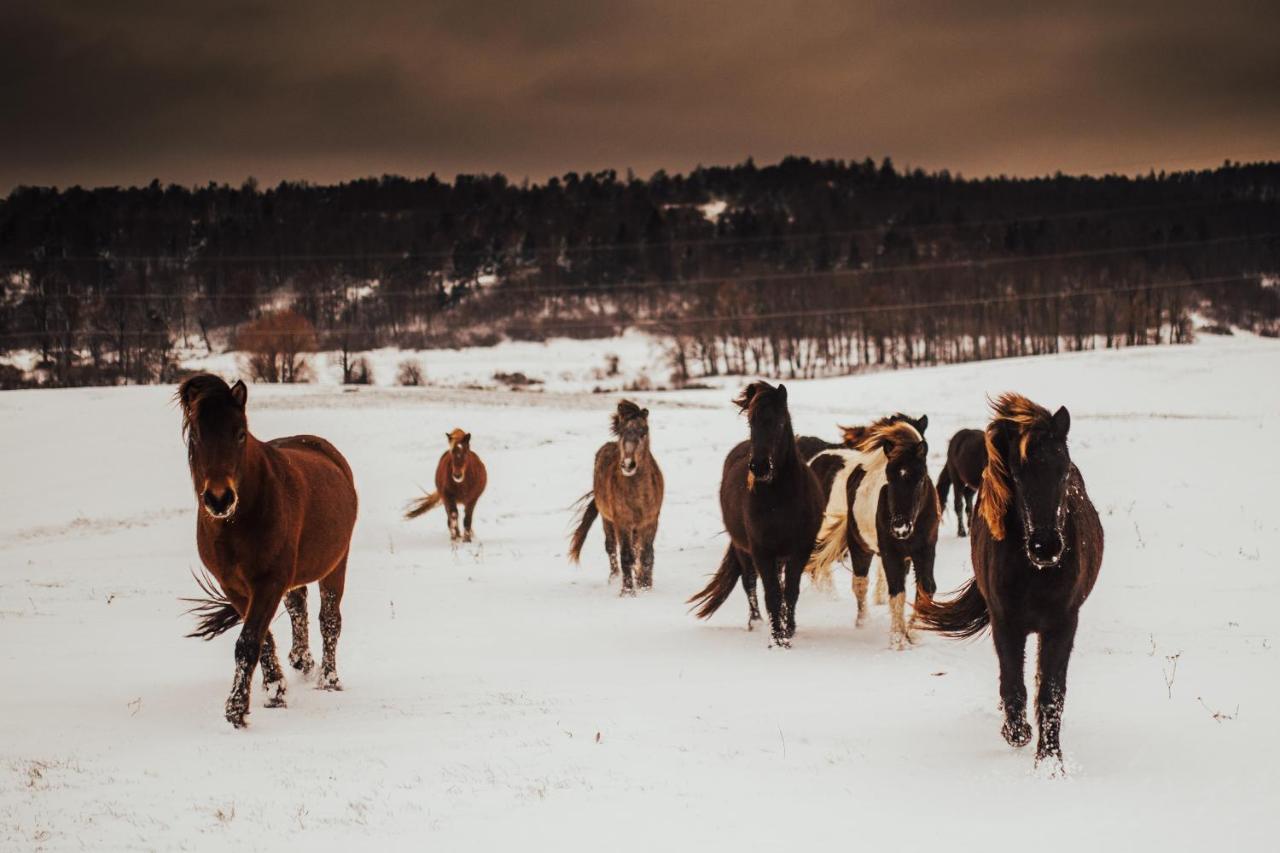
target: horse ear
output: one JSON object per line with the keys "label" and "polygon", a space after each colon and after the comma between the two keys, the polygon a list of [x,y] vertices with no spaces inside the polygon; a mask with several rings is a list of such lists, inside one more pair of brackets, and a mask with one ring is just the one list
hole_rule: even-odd
{"label": "horse ear", "polygon": [[640,412],[640,417],[648,419],[649,411],[647,408],[643,408]]}
{"label": "horse ear", "polygon": [[927,428],[929,421],[927,414],[923,414],[914,424],[916,427],[918,432],[922,435],[924,434]]}
{"label": "horse ear", "polygon": [[471,435],[469,432],[464,435],[463,439],[463,443],[469,444],[471,439]]}
{"label": "horse ear", "polygon": [[238,380],[231,388],[230,393],[241,409],[245,408],[247,397],[247,387],[242,380]]}
{"label": "horse ear", "polygon": [[1071,420],[1069,412],[1065,406],[1061,406],[1053,415],[1053,421],[1054,429],[1058,436],[1065,439],[1069,432]]}
{"label": "horse ear", "polygon": [[450,444],[452,444],[452,434],[449,432],[444,433],[444,434],[446,438],[446,442]]}
{"label": "horse ear", "polygon": [[779,384],[776,389],[781,398],[784,403],[787,401],[787,392],[786,388],[784,384]]}

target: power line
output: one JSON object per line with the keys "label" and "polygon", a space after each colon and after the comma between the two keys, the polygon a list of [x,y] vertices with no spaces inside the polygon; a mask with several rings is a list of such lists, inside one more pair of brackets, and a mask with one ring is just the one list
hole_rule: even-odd
{"label": "power line", "polygon": [[[1015,265],[1060,260],[1072,260],[1121,254],[1163,251],[1280,238],[1280,231],[1173,242],[1162,242],[1041,254],[953,260],[840,270],[777,272],[773,273],[717,275],[671,280],[651,279],[643,281],[588,285],[548,286],[496,286],[483,288],[501,296],[531,295],[548,296],[576,294],[597,295],[617,292],[662,289],[675,291],[711,284],[750,283],[774,283],[809,279],[812,285],[829,284],[841,279],[854,279],[888,274],[956,270],[981,270],[987,267]],[[288,294],[223,292],[214,294],[185,293],[163,294],[147,293],[43,294],[46,299],[93,297],[108,300],[136,300],[162,302],[168,300],[214,301],[257,298],[264,302],[277,299],[328,298],[339,296],[337,290],[311,294]],[[382,298],[401,297],[431,297],[431,291],[376,288],[370,295]]]}
{"label": "power line", "polygon": [[[579,329],[613,325],[651,327],[711,323],[735,323],[820,316],[852,316],[864,314],[1037,301],[1115,294],[1185,289],[1201,285],[1239,283],[1257,281],[1256,273],[1229,276],[1205,277],[1118,287],[1065,290],[1028,294],[1008,294],[958,299],[916,302],[848,308],[816,309],[737,315],[716,314],[677,318],[609,318],[553,320],[542,323],[507,326],[506,329],[524,329],[545,332],[552,329]],[[56,338],[70,336],[74,338],[91,335],[107,338],[117,337],[117,332],[109,330],[51,330],[1,333],[0,339],[52,337]],[[158,330],[142,330],[126,333],[122,336],[129,340],[175,337],[176,333]],[[358,327],[337,327],[317,331],[316,335],[370,334],[372,330]]]}
{"label": "power line", "polygon": [[[704,245],[729,246],[762,243],[784,243],[825,238],[839,239],[890,232],[909,234],[941,230],[954,230],[1071,219],[1246,203],[1267,204],[1268,200],[1256,198],[1230,198],[1132,206],[1124,208],[1097,208],[1038,215],[957,222],[900,225],[892,223],[855,229],[784,234],[714,237],[652,242],[605,243],[561,248],[541,247],[528,250],[536,256],[550,254],[554,256],[691,247]],[[42,260],[59,263],[130,263],[157,262],[204,265],[227,263],[264,263],[359,260],[364,261],[395,261],[448,260],[460,257],[497,257],[503,254],[523,252],[517,246],[502,249],[440,250],[431,252],[307,253],[264,255],[210,255],[195,257],[160,255],[110,255],[51,256]],[[27,265],[41,259],[33,257],[0,258],[0,265],[11,266]]]}

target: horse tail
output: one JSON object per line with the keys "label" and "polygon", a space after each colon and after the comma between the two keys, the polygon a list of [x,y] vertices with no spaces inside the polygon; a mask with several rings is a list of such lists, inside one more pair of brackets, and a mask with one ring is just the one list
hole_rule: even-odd
{"label": "horse tail", "polygon": [[[952,481],[949,464],[944,466],[936,485],[936,489],[939,505],[942,509],[946,507],[947,497]],[[962,488],[958,484],[956,488]]]}
{"label": "horse tail", "polygon": [[404,518],[408,520],[420,517],[440,504],[442,497],[440,492],[431,492],[418,499],[411,501],[407,507]]}
{"label": "horse tail", "polygon": [[815,587],[829,590],[834,588],[831,566],[847,551],[848,512],[825,514],[816,541],[805,569]]}
{"label": "horse tail", "polygon": [[709,618],[729,598],[741,575],[741,566],[731,544],[727,549],[721,565],[706,586],[699,592],[688,599],[686,603],[697,607],[696,616],[701,619]]}
{"label": "horse tail", "polygon": [[193,576],[205,597],[183,598],[179,600],[194,605],[185,612],[197,616],[197,630],[184,636],[210,640],[231,629],[241,621],[241,616],[212,577],[205,570],[198,574],[193,571]]}
{"label": "horse tail", "polygon": [[969,638],[977,635],[987,628],[990,622],[990,614],[985,601],[975,581],[972,577],[960,589],[957,596],[947,602],[939,602],[935,599],[917,603],[914,617],[917,624],[927,630],[934,631],[953,638]]}
{"label": "horse tail", "polygon": [[581,506],[577,520],[576,528],[572,536],[568,555],[571,562],[578,563],[580,559],[580,554],[586,538],[589,531],[599,513],[594,497],[594,492],[588,492],[576,503]]}

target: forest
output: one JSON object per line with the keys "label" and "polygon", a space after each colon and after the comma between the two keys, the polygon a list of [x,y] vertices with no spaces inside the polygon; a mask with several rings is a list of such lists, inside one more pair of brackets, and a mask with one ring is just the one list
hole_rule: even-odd
{"label": "forest", "polygon": [[[772,165],[743,164],[644,177],[604,170],[516,184],[499,174],[417,179],[388,176],[323,187],[302,183],[143,187],[98,189],[19,187],[0,203],[0,354],[33,353],[38,374],[0,366],[3,387],[168,382],[178,377],[177,356],[234,349],[341,352],[344,365],[374,347],[428,348],[485,345],[508,339],[611,336],[629,328],[646,330],[666,342],[673,385],[714,373],[799,377],[1080,349],[1174,343],[1189,339],[1193,315],[1222,330],[1236,326],[1275,336],[1280,321],[1280,163],[1228,163],[1211,170],[1127,176],[964,179],[944,171],[900,170],[890,161],[790,158]],[[302,379],[273,360],[260,379]]]}

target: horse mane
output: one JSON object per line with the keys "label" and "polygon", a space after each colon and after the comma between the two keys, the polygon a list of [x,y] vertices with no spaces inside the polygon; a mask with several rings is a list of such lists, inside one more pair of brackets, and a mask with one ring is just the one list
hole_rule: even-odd
{"label": "horse mane", "polygon": [[747,385],[738,396],[731,401],[737,406],[741,412],[750,414],[766,392],[773,392],[778,389],[764,381],[757,381]]}
{"label": "horse mane", "polygon": [[1004,520],[1011,497],[1011,486],[1007,462],[995,443],[998,432],[1008,426],[1016,430],[1018,451],[1021,459],[1025,460],[1030,437],[1037,431],[1046,431],[1052,429],[1052,416],[1047,410],[1024,396],[1013,392],[1005,392],[991,403],[993,417],[985,432],[987,463],[982,479],[978,510],[996,540],[1004,540],[1006,533]]}
{"label": "horse mane", "polygon": [[611,417],[611,431],[616,436],[620,435],[622,426],[627,421],[639,417],[645,417],[645,412],[639,406],[628,400],[624,399],[618,403],[616,411]]}
{"label": "horse mane", "polygon": [[221,377],[208,373],[200,373],[183,380],[173,398],[179,405],[182,411],[182,432],[184,437],[188,434],[192,422],[195,418],[200,404],[211,397],[224,397],[228,400],[234,402],[231,388]]}
{"label": "horse mane", "polygon": [[868,426],[856,427],[840,427],[845,436],[845,443],[860,452],[869,452],[876,449],[883,443],[887,445],[885,449],[887,456],[895,456],[914,448],[925,440],[906,414],[897,413],[880,419]]}
{"label": "horse mane", "polygon": [[466,431],[460,428],[456,428],[447,434],[450,446],[451,448],[457,443],[462,441],[467,435]]}

